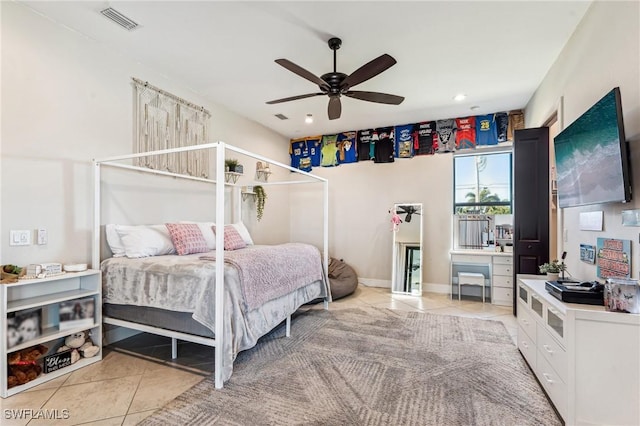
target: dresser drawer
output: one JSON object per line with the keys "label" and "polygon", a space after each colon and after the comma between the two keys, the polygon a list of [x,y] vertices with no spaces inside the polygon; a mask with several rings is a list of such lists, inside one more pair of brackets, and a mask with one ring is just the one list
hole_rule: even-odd
{"label": "dresser drawer", "polygon": [[567,353],[550,334],[549,331],[545,330],[541,325],[538,325],[537,330],[537,336],[536,340],[539,352],[544,356],[550,365],[563,381],[567,382]]}
{"label": "dresser drawer", "polygon": [[535,347],[536,339],[536,323],[531,312],[528,307],[519,302],[517,313],[517,320],[520,327],[524,330],[531,340]]}
{"label": "dresser drawer", "polygon": [[510,276],[496,275],[494,274],[492,278],[493,279],[492,284],[495,287],[513,288],[513,278]]}
{"label": "dresser drawer", "polygon": [[494,265],[499,264],[513,265],[513,258],[510,256],[494,256],[493,259],[493,263]]}
{"label": "dresser drawer", "polygon": [[508,306],[512,306],[513,302],[513,289],[509,288],[497,287],[493,287],[492,292],[492,303],[497,305]]}
{"label": "dresser drawer", "polygon": [[513,267],[512,265],[504,264],[494,264],[493,267],[493,274],[496,275],[512,276],[513,271]]}
{"label": "dresser drawer", "polygon": [[517,344],[518,348],[532,369],[535,371],[536,365],[536,356],[537,352],[536,347],[522,327],[518,327]]}
{"label": "dresser drawer", "polygon": [[[568,401],[567,386],[550,365],[539,349],[536,358],[536,367],[535,369],[538,379],[543,386],[554,405],[565,421],[567,418],[567,408]],[[599,403],[599,401],[594,401],[595,405]]]}

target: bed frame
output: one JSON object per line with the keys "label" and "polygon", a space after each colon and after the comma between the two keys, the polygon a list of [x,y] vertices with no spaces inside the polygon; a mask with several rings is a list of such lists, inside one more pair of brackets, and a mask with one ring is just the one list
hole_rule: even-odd
{"label": "bed frame", "polygon": [[[241,203],[240,185],[225,182],[225,158],[228,150],[311,178],[311,180],[291,180],[275,182],[261,182],[260,185],[286,185],[316,183],[321,182],[323,186],[323,260],[325,277],[328,287],[329,283],[327,275],[329,258],[328,253],[328,180],[265,157],[219,141],[212,143],[169,149],[117,156],[93,161],[94,169],[94,213],[92,251],[92,264],[95,269],[100,266],[101,230],[101,168],[105,166],[208,183],[215,185],[215,218],[216,228],[223,229],[225,222],[225,187],[230,186],[236,190],[234,197],[235,204],[233,212],[239,212]],[[220,390],[223,386],[222,369],[222,344],[224,319],[224,250],[221,250],[222,255],[216,257],[216,291],[215,296],[216,312],[214,338],[209,338],[107,317],[102,318],[104,323],[172,338],[172,357],[177,358],[177,341],[182,340],[215,347],[215,387]],[[144,157],[200,150],[212,150],[216,152],[215,179],[210,179],[125,164],[120,162]],[[224,247],[224,233],[220,232],[216,234],[216,247]],[[290,336],[290,313],[286,320],[286,335]],[[330,290],[324,300],[324,306],[327,310],[331,297]]]}

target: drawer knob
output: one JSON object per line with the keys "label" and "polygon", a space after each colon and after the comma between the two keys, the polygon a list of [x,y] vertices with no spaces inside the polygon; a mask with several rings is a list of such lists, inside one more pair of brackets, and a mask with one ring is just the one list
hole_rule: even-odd
{"label": "drawer knob", "polygon": [[547,382],[550,384],[553,384],[554,382],[547,373],[542,373],[542,374]]}
{"label": "drawer knob", "polygon": [[543,348],[550,354],[553,354],[554,352],[549,346],[545,344],[544,346],[543,344]]}
{"label": "drawer knob", "polygon": [[527,350],[529,347],[526,341],[522,341],[522,346],[526,348]]}

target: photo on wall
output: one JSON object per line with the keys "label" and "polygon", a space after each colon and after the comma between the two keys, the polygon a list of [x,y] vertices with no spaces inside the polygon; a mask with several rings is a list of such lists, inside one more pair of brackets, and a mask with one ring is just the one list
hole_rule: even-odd
{"label": "photo on wall", "polygon": [[597,238],[597,276],[601,278],[630,278],[631,262],[631,240],[626,240],[602,238]]}
{"label": "photo on wall", "polygon": [[595,257],[596,247],[592,245],[586,244],[580,244],[580,260],[587,263],[594,264],[595,262]]}

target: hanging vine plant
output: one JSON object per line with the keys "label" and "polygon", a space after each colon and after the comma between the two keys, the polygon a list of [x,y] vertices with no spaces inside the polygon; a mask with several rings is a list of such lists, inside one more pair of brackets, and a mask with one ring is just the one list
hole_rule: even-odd
{"label": "hanging vine plant", "polygon": [[267,198],[267,194],[262,186],[254,186],[253,190],[256,195],[255,199],[257,212],[257,220],[260,221],[263,216],[265,203]]}

